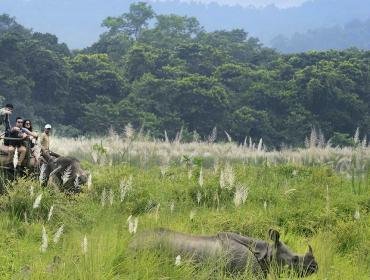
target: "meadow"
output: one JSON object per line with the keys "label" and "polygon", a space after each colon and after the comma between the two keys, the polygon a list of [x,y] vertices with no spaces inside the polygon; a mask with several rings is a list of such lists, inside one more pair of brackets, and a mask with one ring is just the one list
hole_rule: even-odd
{"label": "meadow", "polygon": [[[84,167],[91,172],[91,179],[80,195],[66,195],[51,187],[42,190],[37,179],[23,178],[6,185],[5,193],[0,196],[0,279],[251,279],[246,275],[233,276],[211,264],[198,265],[182,257],[180,264],[175,265],[175,258],[165,253],[154,250],[146,250],[139,252],[129,249],[129,245],[134,236],[146,230],[161,227],[194,234],[209,235],[224,231],[231,231],[267,240],[269,228],[279,229],[282,240],[296,252],[304,253],[309,243],[319,264],[319,272],[306,279],[369,279],[370,273],[370,171],[370,150],[364,141],[357,140],[353,147],[341,148],[322,143],[312,135],[304,149],[267,150],[261,141],[248,140],[242,146],[232,142],[220,143],[194,141],[190,143],[183,143],[180,136],[171,141],[150,139],[144,135],[137,135],[127,127],[125,135],[111,134],[105,138],[53,139],[54,150],[64,155],[71,155],[81,159]],[[280,274],[280,279],[297,279],[294,274]],[[279,275],[272,271],[267,279],[278,279]]]}

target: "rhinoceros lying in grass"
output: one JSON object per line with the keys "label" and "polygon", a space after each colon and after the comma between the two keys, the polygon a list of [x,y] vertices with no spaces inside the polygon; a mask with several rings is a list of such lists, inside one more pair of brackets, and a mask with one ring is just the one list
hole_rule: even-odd
{"label": "rhinoceros lying in grass", "polygon": [[318,265],[314,258],[311,246],[309,246],[309,251],[303,255],[299,255],[291,251],[284,243],[279,240],[280,235],[278,231],[270,229],[269,235],[273,242],[272,244],[262,240],[260,240],[230,232],[221,232],[214,236],[194,236],[163,229],[159,229],[152,232],[147,232],[136,238],[132,244],[132,248],[149,248],[153,246],[159,248],[168,250],[175,255],[187,256],[199,262],[224,259],[225,268],[232,273],[243,273],[247,270],[258,278],[266,278],[270,268],[274,267],[281,271],[284,269],[292,270],[298,277],[305,277],[318,271]]}

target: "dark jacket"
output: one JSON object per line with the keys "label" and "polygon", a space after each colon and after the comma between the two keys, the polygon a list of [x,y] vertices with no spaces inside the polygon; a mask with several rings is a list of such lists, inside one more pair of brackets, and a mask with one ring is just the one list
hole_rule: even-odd
{"label": "dark jacket", "polygon": [[23,141],[20,141],[23,139],[22,134],[23,134],[22,130],[18,131],[12,130],[12,129],[7,127],[7,123],[6,125],[5,133],[5,137],[14,138],[18,138],[21,140],[14,140],[4,139],[4,145],[6,146],[10,146],[19,147],[23,145]]}

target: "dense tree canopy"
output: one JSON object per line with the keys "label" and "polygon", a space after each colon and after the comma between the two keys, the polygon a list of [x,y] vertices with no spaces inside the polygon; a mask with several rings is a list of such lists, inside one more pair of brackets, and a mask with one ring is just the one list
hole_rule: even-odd
{"label": "dense tree canopy", "polygon": [[80,134],[106,134],[110,126],[120,133],[127,122],[138,128],[143,127],[157,137],[163,137],[165,129],[171,138],[182,128],[186,135],[195,132],[206,138],[215,126],[221,132],[226,131],[234,140],[241,141],[247,136],[257,139],[262,137],[268,145],[277,147],[281,145],[302,145],[312,127],[318,128],[328,137],[342,137],[347,134],[352,134],[358,126],[364,136],[370,132],[370,52],[357,50],[313,52],[283,55],[261,45],[257,39],[251,37],[243,30],[205,32],[196,18],[173,15],[156,15],[150,6],[141,2],[131,5],[129,12],[117,17],[109,17],[101,24],[108,29],[95,44],[83,50],[71,52],[65,44],[60,44],[54,35],[34,32],[20,25],[8,15],[0,15],[0,102],[14,102],[17,114],[31,119],[38,125],[48,122],[55,124],[61,132],[73,136]]}

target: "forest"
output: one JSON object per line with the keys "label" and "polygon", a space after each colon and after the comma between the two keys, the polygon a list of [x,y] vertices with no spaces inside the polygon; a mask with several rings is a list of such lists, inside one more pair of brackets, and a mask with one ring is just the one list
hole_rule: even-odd
{"label": "forest", "polygon": [[277,49],[284,53],[293,53],[311,50],[344,49],[356,46],[361,49],[370,50],[370,43],[368,39],[370,36],[370,19],[366,20],[367,21],[354,20],[343,26],[338,26],[314,29],[303,33],[296,33],[289,38],[282,35],[276,36],[272,41],[272,47]]}
{"label": "forest", "polygon": [[242,142],[246,136],[256,139],[262,138],[269,147],[302,146],[306,137],[314,127],[335,145],[350,145],[350,139],[356,129],[360,129],[361,139],[370,133],[370,52],[357,49],[319,51],[291,54],[282,54],[273,49],[264,47],[257,38],[249,36],[247,31],[241,29],[206,32],[195,17],[156,14],[151,6],[142,2],[131,4],[129,11],[119,16],[108,17],[101,23],[106,29],[97,42],[82,50],[71,50],[54,35],[40,33],[18,24],[15,18],[6,14],[0,15],[0,104],[13,103],[16,108],[15,114],[32,120],[35,125],[40,127],[47,122],[52,124],[60,135],[75,137],[82,135],[104,135],[111,128],[120,133],[128,122],[137,129],[143,129],[158,138],[164,138],[164,131],[173,139],[178,131],[182,130],[184,140],[193,139],[195,135],[205,140],[215,127],[219,133],[218,140],[227,140],[226,133],[235,141]]}

